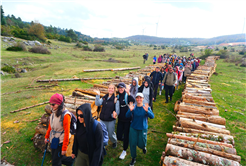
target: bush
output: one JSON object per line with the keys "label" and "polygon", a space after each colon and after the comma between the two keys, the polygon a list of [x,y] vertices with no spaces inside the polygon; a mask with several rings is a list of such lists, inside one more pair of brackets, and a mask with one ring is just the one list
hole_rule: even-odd
{"label": "bush", "polygon": [[9,73],[15,73],[17,71],[11,66],[5,66],[0,69],[3,71]]}
{"label": "bush", "polygon": [[115,48],[121,50],[125,48],[125,46],[120,45],[116,45]]}
{"label": "bush", "polygon": [[83,48],[83,44],[78,42],[77,41],[76,47],[81,48]]}
{"label": "bush", "polygon": [[26,47],[24,43],[18,43],[13,46],[7,48],[6,50],[11,51],[27,51]]}
{"label": "bush", "polygon": [[95,45],[95,47],[93,51],[98,52],[104,52],[105,51],[104,47],[103,47],[100,45]]}
{"label": "bush", "polygon": [[47,54],[51,54],[51,53],[48,49],[43,47],[44,46],[35,46],[31,48],[27,51],[35,53]]}
{"label": "bush", "polygon": [[92,51],[92,50],[88,45],[84,45],[83,48],[84,51]]}
{"label": "bush", "polygon": [[221,59],[224,59],[229,58],[228,51],[226,50],[219,50],[218,54],[217,52],[218,57],[219,55]]}
{"label": "bush", "polygon": [[49,46],[52,42],[48,40],[47,43]]}
{"label": "bush", "polygon": [[204,50],[205,56],[211,56],[213,51],[212,49],[206,49]]}

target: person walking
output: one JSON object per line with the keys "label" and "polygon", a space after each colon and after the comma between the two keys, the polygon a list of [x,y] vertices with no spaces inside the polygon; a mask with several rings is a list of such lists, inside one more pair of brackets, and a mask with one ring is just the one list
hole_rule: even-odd
{"label": "person walking", "polygon": [[[160,71],[162,75],[162,77],[163,79],[166,73],[165,68],[163,66]],[[161,95],[161,93],[164,88],[164,83],[162,81],[160,85],[160,90],[159,95]]]}
{"label": "person walking", "polygon": [[71,115],[68,113],[64,114],[63,121],[61,122],[62,115],[64,111],[69,111],[67,110],[66,110],[64,105],[65,99],[63,95],[57,93],[53,95],[52,95],[49,101],[50,104],[52,109],[52,113],[50,117],[48,129],[45,136],[45,143],[46,145],[49,141],[51,145],[52,162],[52,166],[60,166],[63,164],[69,166],[73,163],[73,161],[72,157],[66,157],[67,149],[69,142],[69,137],[71,137],[70,130]]}
{"label": "person walking", "polygon": [[94,132],[93,126],[96,120],[92,118],[91,109],[91,105],[87,103],[78,107],[76,111],[77,119],[77,127],[73,145],[72,154],[72,158],[76,158],[75,162],[75,166],[101,166],[103,162],[103,131],[101,125],[97,125]]}
{"label": "person walking", "polygon": [[158,59],[158,63],[162,63],[162,55],[159,55]]}
{"label": "person walking", "polygon": [[162,73],[161,75],[160,68],[158,67],[156,67],[155,71],[153,71],[150,75],[150,77],[154,77],[152,78],[152,82],[154,86],[154,97],[153,95],[154,99],[154,103],[156,100],[156,98],[158,87],[161,83],[163,78],[162,77]]}
{"label": "person walking", "polygon": [[117,97],[116,108],[116,112],[118,116],[117,133],[117,138],[118,140],[123,141],[123,150],[119,158],[123,160],[125,158],[126,154],[126,150],[128,149],[129,141],[129,133],[131,121],[132,120],[131,117],[126,118],[126,112],[127,112],[129,108],[128,107],[129,102],[135,103],[135,99],[131,95],[128,88],[127,90],[126,87],[125,83],[121,82],[122,83],[119,83],[117,87],[119,92],[119,94]]}
{"label": "person walking", "polygon": [[136,95],[138,92],[138,86],[139,88],[138,83],[138,78],[136,77],[132,79],[132,82],[130,86],[130,92],[131,96],[135,99]]}
{"label": "person walking", "polygon": [[154,56],[153,59],[153,64],[155,64],[157,60],[156,56]]}
{"label": "person walking", "polygon": [[168,93],[170,96],[170,101],[172,101],[173,91],[174,86],[176,81],[176,76],[174,72],[173,73],[173,68],[169,68],[168,74],[167,72],[163,80],[165,89],[165,93],[166,101],[165,103],[168,103]]}
{"label": "person walking", "polygon": [[116,117],[117,116],[116,111],[116,101],[117,99],[115,95],[116,89],[115,91],[115,86],[112,84],[111,83],[108,87],[108,94],[107,94],[100,99],[100,92],[99,90],[95,90],[93,91],[97,93],[95,101],[95,103],[96,106],[101,106],[102,104],[102,109],[100,115],[100,119],[105,125],[107,129],[109,138],[112,143],[113,143],[112,147],[115,148],[117,147],[117,138],[115,133],[115,129]]}
{"label": "person walking", "polygon": [[130,118],[131,116],[132,118],[132,122],[130,128],[129,138],[130,144],[130,149],[132,160],[130,164],[130,166],[134,166],[134,165],[136,162],[137,152],[136,154],[136,149],[137,145],[140,149],[142,149],[144,154],[146,154],[147,150],[146,145],[147,147],[147,138],[148,122],[148,118],[152,119],[154,118],[154,114],[148,104],[143,104],[144,97],[142,93],[137,93],[136,97],[137,103],[137,105],[133,105],[132,101],[131,103],[130,103],[128,112],[126,113],[126,117]]}
{"label": "person walking", "polygon": [[147,103],[150,107],[153,112],[153,99],[154,101],[153,95],[154,95],[152,86],[151,85],[151,81],[149,79],[145,79],[144,83],[138,88],[138,92],[142,93],[144,96],[144,98],[143,103],[145,104]]}
{"label": "person walking", "polygon": [[185,66],[184,71],[184,84],[186,81],[187,76],[191,74],[192,67],[190,62],[189,60]]}

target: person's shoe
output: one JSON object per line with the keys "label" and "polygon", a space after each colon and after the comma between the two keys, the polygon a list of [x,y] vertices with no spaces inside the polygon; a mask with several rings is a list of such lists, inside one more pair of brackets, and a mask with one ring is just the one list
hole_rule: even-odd
{"label": "person's shoe", "polygon": [[134,166],[135,162],[136,164],[136,159],[134,158],[132,158],[132,160],[130,164],[130,166]]}
{"label": "person's shoe", "polygon": [[170,101],[172,101],[172,98],[170,98]]}
{"label": "person's shoe", "polygon": [[114,150],[117,146],[117,142],[115,143],[113,143],[112,147]]}
{"label": "person's shoe", "polygon": [[168,101],[164,102],[167,103],[168,103]]}
{"label": "person's shoe", "polygon": [[143,152],[145,155],[147,152],[147,151],[146,147],[144,147]]}
{"label": "person's shoe", "polygon": [[156,102],[156,99],[154,99],[153,102]]}
{"label": "person's shoe", "polygon": [[124,159],[126,155],[126,151],[123,150],[123,151],[120,156],[119,158],[122,160]]}

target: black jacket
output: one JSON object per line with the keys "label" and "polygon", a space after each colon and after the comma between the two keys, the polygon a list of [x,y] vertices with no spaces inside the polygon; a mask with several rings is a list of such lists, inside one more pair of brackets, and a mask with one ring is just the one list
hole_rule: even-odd
{"label": "black jacket", "polygon": [[[76,115],[79,109],[80,110],[83,112],[84,120],[86,127],[86,135],[87,141],[86,143],[88,147],[87,149],[88,149],[89,162],[90,166],[101,166],[103,161],[103,133],[101,125],[100,126],[99,122],[97,126],[94,134],[93,130],[93,126],[94,120],[92,117],[91,110],[91,105],[87,103],[82,105],[76,110]],[[73,147],[73,152],[72,152],[77,158],[78,150],[78,143],[84,144],[82,143],[84,142],[77,142],[79,141],[75,138],[77,133],[75,135]],[[77,118],[77,129],[78,129],[84,124],[80,123],[78,119]],[[76,131],[77,132],[78,130],[76,130]]]}
{"label": "black jacket", "polygon": [[131,118],[126,118],[126,116],[125,115],[129,108],[128,106],[129,102],[131,102],[135,103],[135,99],[130,95],[128,95],[128,103],[125,102],[125,96],[126,92],[125,91],[121,94],[119,94],[119,98],[118,101],[119,99],[120,109],[120,113],[118,117],[119,120],[125,122],[130,122],[131,120]]}
{"label": "black jacket", "polygon": [[150,75],[150,77],[154,77],[152,79],[153,84],[155,85],[161,82],[163,78],[162,79],[162,75],[161,72],[159,72],[153,71]]}
{"label": "black jacket", "polygon": [[[151,85],[151,83],[149,79],[146,79],[146,81],[147,81],[149,86],[148,86],[150,91],[149,94],[149,105],[153,111],[153,98],[154,94],[153,89]],[[138,92],[142,93],[143,92],[144,84],[144,83],[138,88]]]}
{"label": "black jacket", "polygon": [[103,99],[102,108],[100,115],[100,119],[104,121],[111,121],[116,120],[110,115],[114,112],[112,111],[115,111],[115,105],[114,101],[115,97],[114,93],[108,100],[108,94],[107,94],[101,99]]}

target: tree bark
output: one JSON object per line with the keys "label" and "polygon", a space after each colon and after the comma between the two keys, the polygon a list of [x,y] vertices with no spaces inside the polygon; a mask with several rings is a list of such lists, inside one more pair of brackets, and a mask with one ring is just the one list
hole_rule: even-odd
{"label": "tree bark", "polygon": [[[45,142],[44,144],[45,137],[46,136],[38,133],[36,133],[33,138],[33,144],[35,148],[40,149],[43,153],[45,149]],[[50,143],[48,143],[47,152],[51,152]]]}
{"label": "tree bark", "polygon": [[210,109],[202,107],[198,107],[194,106],[186,105],[183,103],[182,102],[179,106],[179,111],[182,112],[186,112],[198,114],[214,115],[219,115],[219,110],[215,109],[211,109],[210,107]]}
{"label": "tree bark", "polygon": [[51,104],[49,104],[45,106],[45,111],[49,116],[52,112],[52,109],[50,105]]}
{"label": "tree bark", "polygon": [[205,166],[205,165],[198,163],[182,159],[177,157],[171,156],[167,156],[164,158],[163,165],[164,166]]}
{"label": "tree bark", "polygon": [[40,119],[42,124],[44,124],[48,126],[49,125],[50,115],[48,114],[43,114],[41,118]]}
{"label": "tree bark", "polygon": [[37,104],[27,107],[22,108],[14,111],[9,112],[11,113],[15,113],[18,112],[31,108],[42,105],[49,103],[49,101],[48,101],[41,103]]}
{"label": "tree bark", "polygon": [[225,129],[221,129],[216,127],[209,126],[205,124],[197,124],[199,123],[183,120],[179,120],[180,123],[182,127],[188,128],[192,128],[195,129],[208,131],[212,132],[225,134],[230,135],[230,131]]}
{"label": "tree bark", "polygon": [[[77,88],[73,91],[76,91],[80,92],[84,94],[87,94],[92,96],[96,96],[98,94],[96,92],[82,89]],[[102,97],[106,95],[107,94],[104,94],[100,93],[100,97]]]}
{"label": "tree bark", "polygon": [[103,88],[108,89],[108,86],[106,86],[99,84],[94,84],[93,87]]}
{"label": "tree bark", "polygon": [[166,133],[167,137],[171,138],[175,138],[180,139],[191,141],[204,143],[216,145],[227,146],[225,147],[233,148],[233,145],[225,143],[218,142],[204,139],[199,138],[199,139],[197,138],[184,136],[172,134],[170,133]]}
{"label": "tree bark", "polygon": [[112,77],[95,77],[91,78],[73,78],[69,79],[71,78],[63,79],[52,79],[38,80],[35,82],[52,82],[67,81],[79,81],[83,80],[81,81],[86,80],[91,80],[106,79],[112,79]]}
{"label": "tree bark", "polygon": [[43,135],[46,135],[46,133],[48,129],[48,125],[44,126],[43,124],[38,124],[40,125],[37,125],[35,129],[37,131],[35,132]]}
{"label": "tree bark", "polygon": [[195,100],[191,99],[183,98],[183,102],[186,103],[188,103],[193,104],[193,103],[198,105],[205,106],[212,106],[216,107],[216,103],[212,102],[205,101]]}
{"label": "tree bark", "polygon": [[167,144],[165,152],[166,151],[168,154],[192,161],[202,163],[208,165],[225,165],[236,166],[240,166],[239,162],[228,159],[211,154],[197,151],[182,147],[173,145],[171,144]]}

